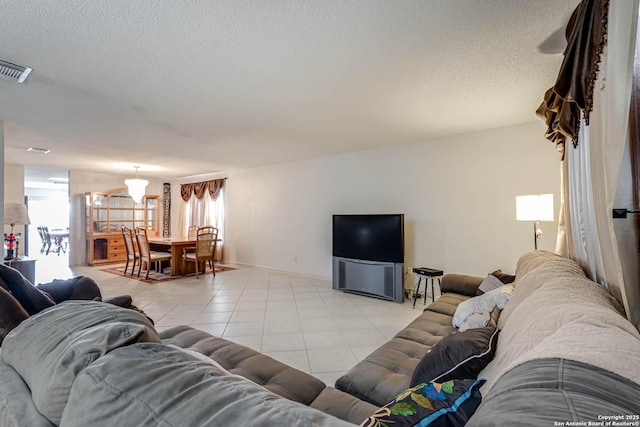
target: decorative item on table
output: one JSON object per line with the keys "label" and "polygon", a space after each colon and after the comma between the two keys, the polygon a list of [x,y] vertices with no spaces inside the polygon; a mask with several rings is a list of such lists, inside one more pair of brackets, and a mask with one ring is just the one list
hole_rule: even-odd
{"label": "decorative item on table", "polygon": [[530,195],[516,196],[516,217],[517,221],[533,221],[534,227],[534,247],[537,251],[537,241],[542,237],[542,231],[540,227],[540,221],[554,221],[553,194],[540,194],[536,195]]}
{"label": "decorative item on table", "polygon": [[7,250],[7,256],[3,259],[8,260],[19,257],[18,246],[17,247],[19,237],[21,237],[21,233],[14,233],[14,226],[17,224],[30,224],[30,220],[28,215],[27,208],[24,204],[16,203],[6,203],[4,213],[4,222],[12,227],[9,234],[5,233],[4,236],[4,241],[8,243],[6,244]]}

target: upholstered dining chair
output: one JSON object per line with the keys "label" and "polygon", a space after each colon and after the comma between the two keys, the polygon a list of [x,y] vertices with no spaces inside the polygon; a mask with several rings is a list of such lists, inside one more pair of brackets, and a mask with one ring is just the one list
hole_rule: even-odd
{"label": "upholstered dining chair", "polygon": [[206,226],[198,228],[196,238],[196,246],[189,248],[183,248],[182,261],[182,270],[186,272],[186,262],[195,262],[196,277],[197,279],[201,265],[203,274],[205,273],[207,261],[210,264],[213,276],[215,276],[215,266],[214,262],[217,238],[218,238],[218,228],[211,226]]}
{"label": "upholstered dining chair", "polygon": [[134,275],[136,264],[139,261],[140,257],[137,247],[134,243],[135,235],[133,230],[125,226],[122,226],[122,231],[126,249],[127,255],[127,259],[124,271],[125,275],[126,274],[130,261],[133,261],[131,273],[132,277]]}
{"label": "upholstered dining chair", "polygon": [[139,254],[139,267],[137,277],[140,277],[141,271],[144,265],[146,272],[145,279],[148,279],[150,270],[152,264],[156,263],[156,269],[158,269],[158,265],[163,261],[171,261],[171,252],[151,251],[148,241],[147,230],[145,227],[136,227],[136,238]]}

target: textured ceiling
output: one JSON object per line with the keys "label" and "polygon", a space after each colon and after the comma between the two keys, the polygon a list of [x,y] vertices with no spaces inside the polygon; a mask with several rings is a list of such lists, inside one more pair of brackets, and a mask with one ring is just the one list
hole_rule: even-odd
{"label": "textured ceiling", "polygon": [[[173,178],[425,140],[435,137],[535,121],[534,111],[556,76],[562,56],[539,53],[538,46],[563,25],[579,0],[353,0],[220,0],[216,1],[122,0],[83,2],[75,0],[1,0],[0,5],[0,59],[34,68],[25,85],[0,79],[0,120],[5,122],[5,162],[47,167],[124,173],[141,164],[140,175]],[[25,152],[30,145],[52,149],[48,156]]]}

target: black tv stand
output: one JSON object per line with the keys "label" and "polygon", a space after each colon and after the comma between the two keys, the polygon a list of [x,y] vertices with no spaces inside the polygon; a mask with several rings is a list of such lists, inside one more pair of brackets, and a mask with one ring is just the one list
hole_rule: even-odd
{"label": "black tv stand", "polygon": [[341,290],[399,302],[403,302],[403,275],[404,263],[380,262],[337,257],[333,256],[333,289]]}

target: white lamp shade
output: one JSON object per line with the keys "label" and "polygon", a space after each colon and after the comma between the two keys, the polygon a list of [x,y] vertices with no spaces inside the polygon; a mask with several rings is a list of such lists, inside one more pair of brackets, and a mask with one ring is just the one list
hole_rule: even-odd
{"label": "white lamp shade", "polygon": [[516,196],[516,219],[519,221],[554,221],[553,194],[540,194],[538,195],[530,195]]}
{"label": "white lamp shade", "polygon": [[148,184],[148,180],[139,179],[129,179],[125,180],[125,184],[127,185],[129,194],[131,196],[135,203],[141,203],[142,199],[145,194],[145,189]]}
{"label": "white lamp shade", "polygon": [[4,220],[5,224],[15,225],[16,224],[30,224],[30,220],[28,215],[27,208],[24,204],[16,203],[6,203],[4,210]]}

